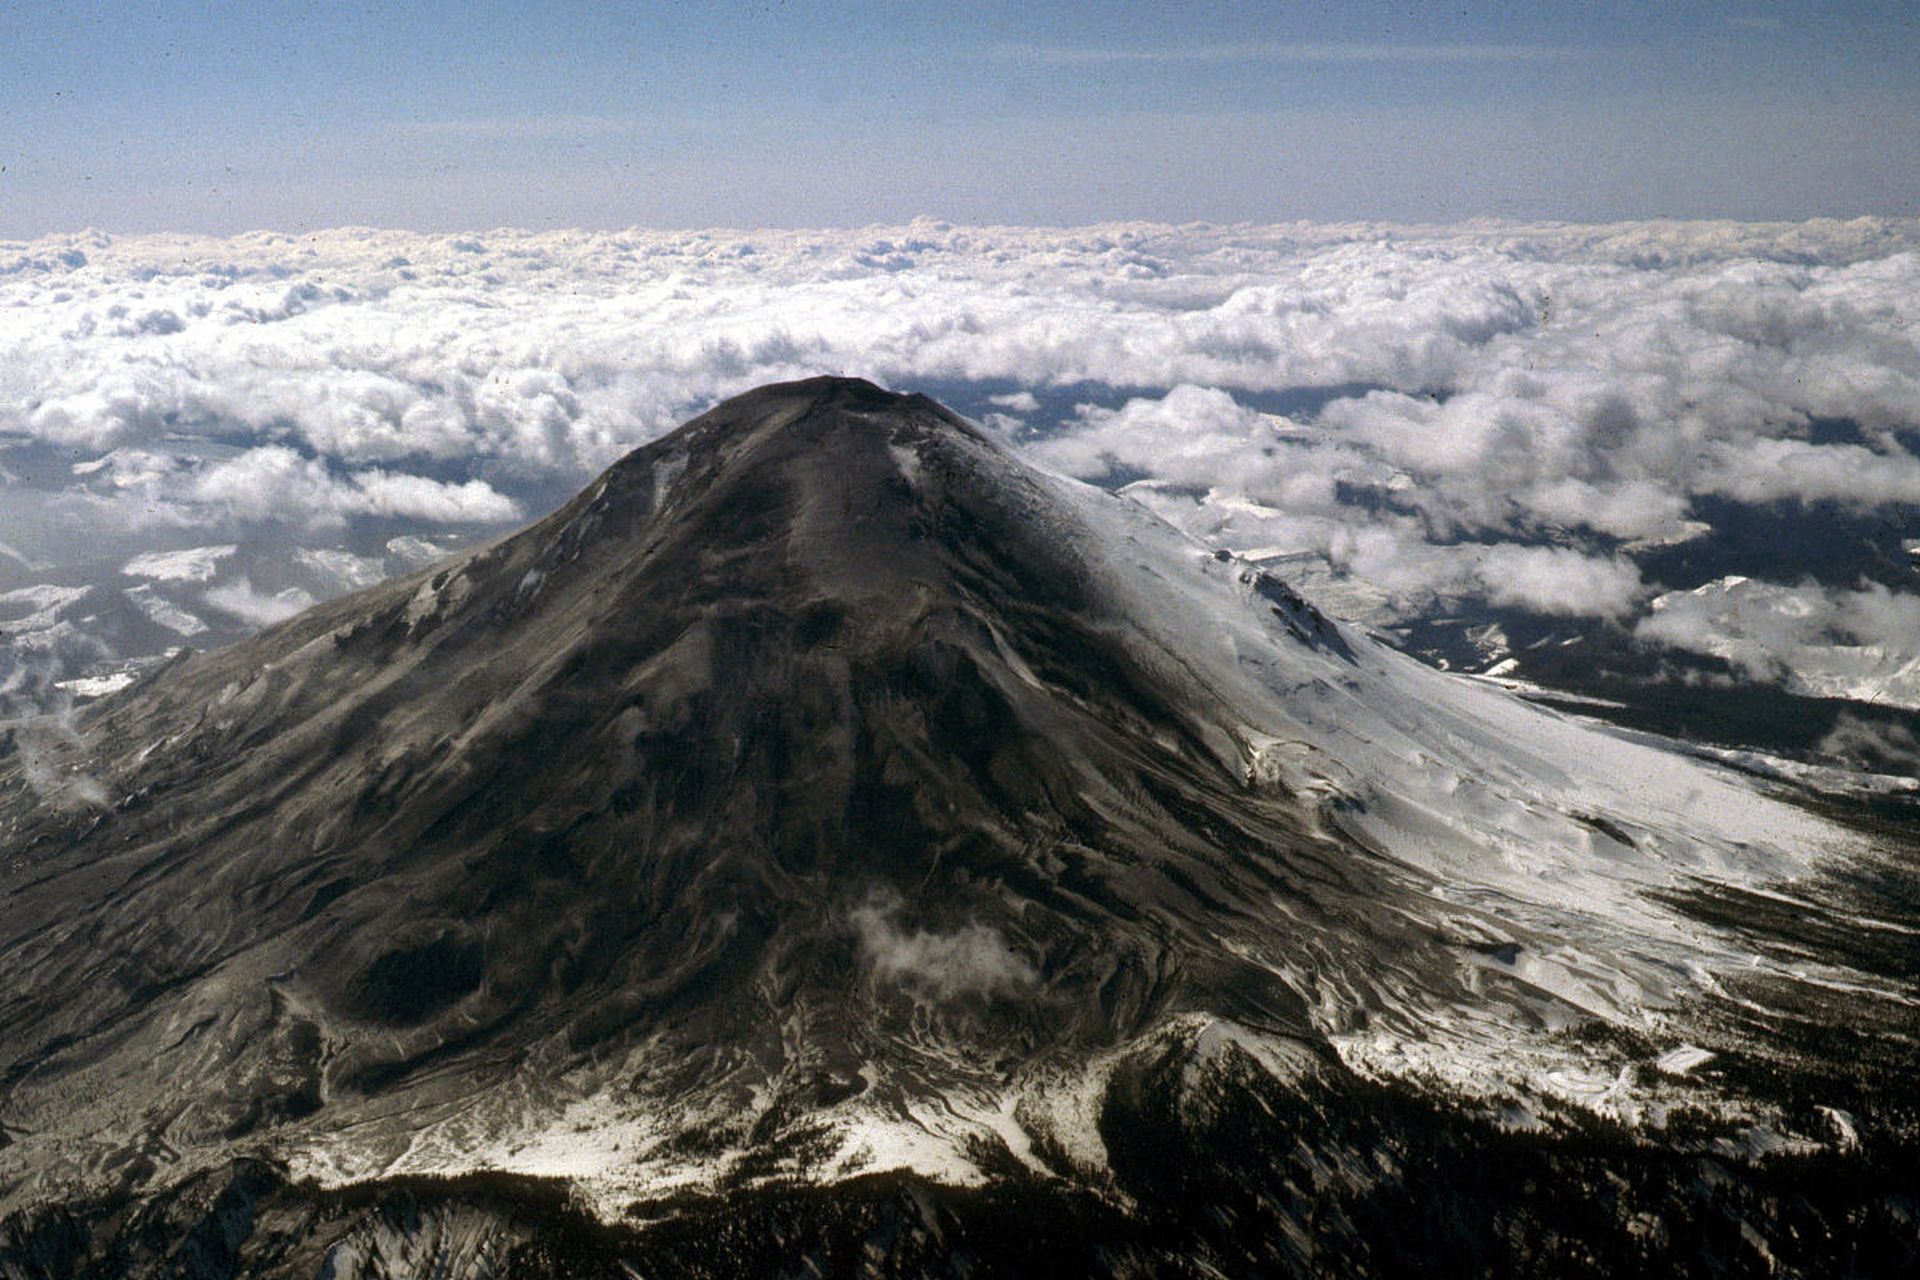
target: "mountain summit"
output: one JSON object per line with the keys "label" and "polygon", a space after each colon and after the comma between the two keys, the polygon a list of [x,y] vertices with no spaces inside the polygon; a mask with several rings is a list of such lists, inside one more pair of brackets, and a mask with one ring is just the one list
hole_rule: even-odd
{"label": "mountain summit", "polygon": [[[933,401],[822,377],[741,395],[617,463],[567,506],[522,532],[176,666],[0,756],[0,1274],[355,1274],[665,1267],[687,1274],[841,1268],[868,1256],[903,1274],[1010,1269],[1391,1272],[1440,1256],[1470,1269],[1561,1270],[1582,1258],[1683,1266],[1693,1231],[1732,1233],[1712,1254],[1737,1271],[1754,1248],[1813,1267],[1911,1257],[1910,1171],[1914,985],[1897,866],[1874,840],[1722,770],[1431,670],[1329,617],[1257,566],[1192,543],[1127,499],[1034,470]],[[1839,1164],[1855,1181],[1789,1205],[1779,1169],[1748,1154]]]}

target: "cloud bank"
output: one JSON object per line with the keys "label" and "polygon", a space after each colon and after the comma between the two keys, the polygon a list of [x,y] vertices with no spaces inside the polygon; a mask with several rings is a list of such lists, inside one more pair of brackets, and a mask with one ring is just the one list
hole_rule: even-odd
{"label": "cloud bank", "polygon": [[[1700,535],[1702,500],[1911,514],[1920,498],[1920,221],[1865,219],[1791,224],[1104,226],[1064,229],[966,227],[931,221],[867,230],[418,234],[358,229],[214,238],[82,234],[0,245],[0,480],[37,524],[0,529],[13,560],[47,563],[60,530],[196,530],[223,543],[267,524],[315,535],[365,524],[500,526],[539,512],[612,460],[722,397],[769,380],[838,371],[950,395],[971,391],[976,413],[1045,465],[1130,490],[1179,524],[1240,551],[1315,557],[1405,610],[1451,599],[1633,624],[1671,584],[1646,580],[1635,554]],[[1640,628],[1646,642],[1699,648],[1686,606]],[[226,603],[261,617],[273,612],[236,593]]]}

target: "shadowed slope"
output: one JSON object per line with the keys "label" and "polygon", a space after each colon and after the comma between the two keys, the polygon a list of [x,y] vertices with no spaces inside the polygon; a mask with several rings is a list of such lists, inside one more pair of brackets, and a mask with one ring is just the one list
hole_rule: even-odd
{"label": "shadowed slope", "polygon": [[[316,1125],[491,1089],[533,1057],[553,1071],[658,1036],[678,1047],[656,1055],[680,1094],[736,1077],[774,1080],[801,1103],[862,1089],[862,1066],[889,1063],[919,1088],[1118,1043],[1174,1011],[1203,1008],[1306,1035],[1299,997],[1219,946],[1220,935],[1260,924],[1266,897],[1284,895],[1317,928],[1407,933],[1354,912],[1386,886],[1304,825],[1285,796],[1248,797],[1233,746],[1193,712],[1194,691],[1144,667],[1070,555],[972,467],[973,429],[928,403],[837,380],[745,396],[632,456],[562,511],[508,541],[317,611],[234,649],[199,659],[88,717],[86,768],[117,801],[106,811],[47,812],[17,774],[11,783],[5,1014],[14,1103],[97,1089],[133,1134],[200,1144],[289,1118]],[[156,1045],[169,1069],[145,1079]]]}

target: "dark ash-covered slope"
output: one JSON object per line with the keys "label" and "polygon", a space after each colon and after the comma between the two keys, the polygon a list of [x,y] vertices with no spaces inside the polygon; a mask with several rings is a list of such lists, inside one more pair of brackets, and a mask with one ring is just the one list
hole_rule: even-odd
{"label": "dark ash-covered slope", "polygon": [[[1693,1230],[1731,1233],[1704,1254],[1739,1269],[1770,1251],[1819,1267],[1912,1249],[1901,1184],[1879,1176],[1912,1150],[1911,1117],[1884,1084],[1912,1065],[1913,972],[1857,953],[1774,961],[1673,903],[1716,887],[1770,895],[1866,848],[1731,779],[1418,670],[1239,563],[1206,555],[1125,502],[1029,471],[933,402],[821,378],[743,395],[620,462],[570,505],[515,537],[315,611],[231,649],[188,661],[0,759],[0,1206],[0,1275],[157,1268],[197,1231],[230,1252],[188,1273],[399,1274],[449,1264],[786,1270],[874,1253],[910,1271],[1033,1265],[1053,1248],[1076,1269],[1161,1269],[1188,1255],[1245,1267],[1389,1271],[1432,1249],[1498,1269],[1608,1255],[1687,1266]],[[1775,1046],[1742,1047],[1721,971],[1751,959],[1733,1010],[1863,1026],[1873,1054],[1844,1070]],[[1840,1168],[1850,1200],[1795,1203],[1733,1150],[1768,1145]],[[1713,1035],[1722,1066],[1682,1078],[1672,1053]],[[786,1228],[714,1237],[712,1214]],[[1575,1213],[1559,1200],[1606,1185],[1611,1202]],[[566,1207],[528,1177],[572,1188]]]}
{"label": "dark ash-covered slope", "polygon": [[[1056,1045],[1110,1045],[1216,989],[1260,1019],[1305,1032],[1297,1001],[1260,974],[1224,972],[1211,940],[1236,901],[1278,892],[1311,903],[1319,882],[1371,901],[1385,888],[1303,834],[1291,804],[1248,804],[1237,775],[1126,654],[1041,531],[983,503],[921,504],[888,451],[913,431],[971,432],[935,410],[845,383],[749,396],[618,467],[578,501],[527,533],[423,578],[392,584],[185,668],[86,724],[86,769],[115,803],[56,812],[21,784],[7,817],[22,855],[9,876],[9,1049],[37,1075],[97,1069],[114,1039],[157,1037],[204,1068],[165,1110],[170,1133],[201,1140],[311,1108],[329,1098],[489,1084],[534,1045],[565,1058],[662,1031],[720,1053],[701,1078],[758,1058],[770,1076],[781,1070],[788,1024],[803,1025],[820,1090],[848,1090],[863,1062],[915,1053],[916,1001],[845,998],[861,982],[860,937],[901,940],[900,984],[933,983],[1014,1058]],[[281,1040],[256,1084],[223,1065]],[[1017,658],[995,624],[1019,628]],[[934,1055],[922,1070],[971,1069]]]}

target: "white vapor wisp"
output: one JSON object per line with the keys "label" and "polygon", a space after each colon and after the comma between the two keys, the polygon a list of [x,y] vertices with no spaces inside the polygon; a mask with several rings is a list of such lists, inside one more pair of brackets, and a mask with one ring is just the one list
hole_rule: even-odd
{"label": "white vapor wisp", "polygon": [[[1701,500],[1906,511],[1920,500],[1920,220],[1788,224],[1103,226],[1065,229],[966,227],[932,221],[863,230],[423,234],[357,229],[215,238],[81,234],[0,245],[0,469],[2,570],[56,561],[75,537],[116,538],[125,554],[241,539],[266,526],[309,541],[378,520],[413,538],[446,526],[503,527],[556,502],[602,466],[724,396],[773,380],[837,371],[949,397],[970,387],[979,416],[1048,467],[1119,486],[1191,532],[1243,552],[1317,557],[1388,602],[1463,598],[1553,615],[1643,623],[1668,583],[1646,580],[1631,553],[1699,535]],[[1701,628],[1671,609],[1640,636],[1705,651]],[[230,590],[223,606],[271,616]]]}

